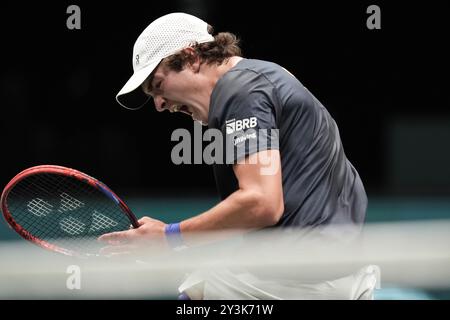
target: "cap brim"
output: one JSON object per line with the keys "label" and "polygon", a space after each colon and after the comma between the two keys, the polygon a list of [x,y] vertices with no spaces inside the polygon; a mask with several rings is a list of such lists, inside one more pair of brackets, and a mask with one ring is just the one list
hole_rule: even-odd
{"label": "cap brim", "polygon": [[119,92],[116,96],[116,101],[125,108],[135,110],[141,108],[150,98],[141,90],[136,90],[147,78],[160,62],[161,61],[156,61],[152,63],[134,73]]}

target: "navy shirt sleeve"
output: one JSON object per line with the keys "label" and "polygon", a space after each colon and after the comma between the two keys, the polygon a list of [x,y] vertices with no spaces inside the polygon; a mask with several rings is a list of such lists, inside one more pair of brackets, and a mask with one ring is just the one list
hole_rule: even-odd
{"label": "navy shirt sleeve", "polygon": [[275,87],[263,75],[247,70],[237,70],[230,73],[225,81],[228,83],[221,83],[221,86],[227,86],[228,95],[222,95],[216,102],[216,106],[222,109],[215,122],[215,126],[222,131],[225,141],[226,164],[233,164],[243,160],[248,156],[255,153],[266,150],[279,148],[279,129],[277,125],[277,104],[279,104]]}

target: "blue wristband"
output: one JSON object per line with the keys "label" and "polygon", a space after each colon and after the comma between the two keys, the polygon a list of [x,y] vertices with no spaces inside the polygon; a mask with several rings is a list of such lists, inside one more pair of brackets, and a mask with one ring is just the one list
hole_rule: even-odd
{"label": "blue wristband", "polygon": [[185,247],[184,242],[181,235],[180,224],[181,223],[174,223],[172,224],[167,224],[165,228],[165,232],[166,238],[171,248],[175,249],[181,247]]}

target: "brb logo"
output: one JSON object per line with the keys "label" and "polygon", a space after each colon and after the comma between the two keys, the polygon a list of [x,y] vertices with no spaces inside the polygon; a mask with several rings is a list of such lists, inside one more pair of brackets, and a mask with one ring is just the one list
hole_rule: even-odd
{"label": "brb logo", "polygon": [[249,117],[251,118],[247,118],[239,120],[232,119],[226,121],[226,134],[232,134],[232,133],[247,129],[256,127],[257,125],[257,118],[255,117]]}

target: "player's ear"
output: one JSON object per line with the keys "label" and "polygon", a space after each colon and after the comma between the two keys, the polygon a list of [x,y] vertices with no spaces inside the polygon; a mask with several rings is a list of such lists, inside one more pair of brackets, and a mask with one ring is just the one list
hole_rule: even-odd
{"label": "player's ear", "polygon": [[191,68],[192,66],[192,70],[196,73],[199,72],[201,63],[200,58],[199,56],[195,55],[194,58],[193,62]]}
{"label": "player's ear", "polygon": [[183,50],[186,55],[186,56],[190,57],[187,60],[187,67],[188,67],[195,73],[199,72],[200,66],[201,63],[200,58],[197,54],[194,48],[190,47],[188,47]]}

